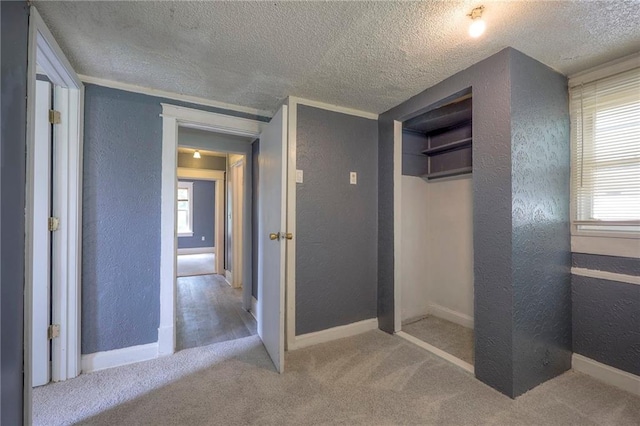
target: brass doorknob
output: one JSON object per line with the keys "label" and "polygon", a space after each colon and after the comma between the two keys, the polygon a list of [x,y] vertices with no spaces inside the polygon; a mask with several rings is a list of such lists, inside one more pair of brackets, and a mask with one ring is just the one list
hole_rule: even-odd
{"label": "brass doorknob", "polygon": [[285,236],[286,239],[291,240],[293,239],[293,234],[291,233],[286,233]]}
{"label": "brass doorknob", "polygon": [[270,233],[269,236],[270,240],[279,240],[280,238],[280,234],[279,232],[277,233]]}

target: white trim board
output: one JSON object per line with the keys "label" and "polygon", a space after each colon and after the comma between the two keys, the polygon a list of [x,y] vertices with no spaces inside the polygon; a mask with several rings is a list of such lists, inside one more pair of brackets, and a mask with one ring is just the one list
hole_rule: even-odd
{"label": "white trim board", "polygon": [[210,180],[213,181],[220,180],[225,181],[225,171],[213,170],[191,168],[179,167],[177,169],[177,175],[178,179]]}
{"label": "white trim board", "polygon": [[420,340],[410,335],[405,332],[400,331],[394,334],[404,339],[453,364],[461,368],[469,373],[474,374],[474,366],[438,348]]}
{"label": "white trim board", "polygon": [[378,329],[378,321],[376,317],[371,319],[365,320],[316,332],[306,334],[295,337],[295,341],[289,343],[288,350],[295,350],[339,339],[353,336],[364,333],[369,331]]}
{"label": "white trim board", "polygon": [[82,355],[82,372],[87,373],[130,364],[153,359],[158,357],[158,342],[148,344],[135,346],[125,348]]}
{"label": "white trim board", "polygon": [[215,253],[215,247],[198,247],[194,248],[181,248],[177,249],[177,254],[179,255],[200,254]]}
{"label": "white trim board", "polygon": [[51,379],[57,381],[75,377],[80,373],[81,364],[80,345],[80,302],[81,298],[80,289],[82,201],[82,152],[84,113],[84,87],[35,7],[31,5],[29,19],[27,81],[25,229],[24,342],[23,358],[24,366],[23,414],[25,424],[31,424],[32,416],[31,356],[33,301],[33,231],[34,195],[33,191],[35,134],[35,92],[37,63],[45,71],[56,88],[55,108],[61,110],[61,123],[55,125],[54,140],[56,148],[53,153],[53,190],[52,201],[53,215],[60,219],[61,227],[52,237],[52,321],[60,326],[60,336],[52,342],[51,361]]}
{"label": "white trim board", "polygon": [[251,299],[251,306],[250,311],[249,311],[256,321],[257,321],[258,314],[257,311],[258,307],[257,300],[256,298],[252,296]]}
{"label": "white trim board", "polygon": [[574,74],[569,76],[568,83],[569,87],[574,87],[579,85],[589,83],[616,74],[627,71],[634,68],[640,67],[640,53],[635,53],[600,65]]}
{"label": "white trim board", "polygon": [[640,376],[635,375],[615,368],[586,357],[575,352],[572,356],[572,366],[573,370],[577,371],[590,376],[605,383],[619,388],[636,395],[640,395]]}
{"label": "white trim board", "polygon": [[436,317],[449,321],[467,328],[474,329],[474,319],[469,316],[445,307],[441,306],[437,304],[431,303],[428,309],[430,314]]}
{"label": "white trim board", "polygon": [[330,111],[351,115],[374,120],[378,120],[378,114],[374,113],[326,103],[321,102],[292,96],[289,96],[288,101],[291,108],[292,104],[309,106]]}
{"label": "white trim board", "polygon": [[393,121],[394,129],[393,162],[394,166],[393,173],[393,181],[394,241],[394,332],[400,332],[402,321],[402,305],[401,300],[402,296],[401,285],[402,246],[401,232],[402,228],[402,161],[402,122],[395,120]]}
{"label": "white trim board", "polygon": [[294,98],[287,99],[288,113],[288,123],[287,150],[288,154],[287,189],[287,232],[292,233],[295,237],[286,243],[286,279],[285,284],[286,288],[285,295],[285,346],[286,350],[292,350],[296,341],[295,328],[295,319],[296,305],[295,301],[296,293],[296,251],[297,241],[296,220],[297,186],[295,178],[296,174],[297,154],[297,100]]}
{"label": "white trim board", "polygon": [[640,276],[636,276],[605,271],[595,270],[585,268],[571,267],[571,274],[576,275],[587,277],[612,281],[622,282],[624,283],[640,285]]}
{"label": "white trim board", "polygon": [[589,235],[584,234],[580,235],[571,235],[571,251],[575,253],[581,253],[614,256],[636,258],[640,258],[640,238],[611,237],[607,237],[600,235]]}
{"label": "white trim board", "polygon": [[222,102],[212,100],[195,96],[180,94],[172,92],[150,88],[127,83],[118,82],[111,80],[89,76],[80,74],[79,76],[80,80],[86,83],[125,91],[174,100],[205,106],[213,107],[232,111],[245,113],[265,117],[270,117],[274,114],[271,111],[258,109]]}

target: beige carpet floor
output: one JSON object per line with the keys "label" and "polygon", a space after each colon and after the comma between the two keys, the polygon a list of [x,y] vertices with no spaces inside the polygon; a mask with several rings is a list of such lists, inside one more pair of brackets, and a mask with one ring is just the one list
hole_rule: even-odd
{"label": "beige carpet floor", "polygon": [[34,391],[34,425],[86,424],[91,425],[211,425],[256,424],[265,425],[298,424],[387,425],[410,424],[470,425],[637,425],[640,418],[640,398],[575,372],[569,372],[534,389],[516,400],[512,400],[483,384],[467,373],[400,338],[376,331],[292,352],[286,356],[286,373],[276,374],[257,336],[182,351],[172,356],[84,375],[70,381],[45,386]]}
{"label": "beige carpet floor", "polygon": [[197,254],[177,255],[177,276],[182,277],[213,274],[215,273],[215,253],[205,253],[201,254]]}
{"label": "beige carpet floor", "polygon": [[433,316],[428,316],[416,321],[412,321],[402,325],[402,331],[407,333],[472,365],[474,364],[474,335],[473,330],[443,319]]}

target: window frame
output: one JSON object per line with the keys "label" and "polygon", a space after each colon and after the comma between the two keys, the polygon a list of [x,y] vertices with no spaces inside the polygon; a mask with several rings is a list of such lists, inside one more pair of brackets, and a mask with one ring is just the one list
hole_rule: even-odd
{"label": "window frame", "polygon": [[[193,182],[178,181],[176,192],[176,229],[178,237],[193,237],[194,234],[193,229],[193,200],[194,196],[193,191]],[[188,190],[189,196],[189,201],[188,199],[189,206],[188,217],[189,231],[179,232],[178,223],[177,224],[179,208],[178,208],[179,198],[177,194],[179,189],[184,189]]]}
{"label": "window frame", "polygon": [[[571,156],[570,214],[571,244],[572,252],[625,257],[640,258],[640,231],[628,230],[629,231],[607,229],[607,223],[614,223],[605,221],[599,229],[581,229],[580,226],[587,226],[594,222],[578,219],[578,192],[574,184],[573,174],[579,166],[576,149],[576,143],[574,139],[573,116],[573,108],[570,107],[571,131],[570,144]],[[574,75],[569,78],[569,90],[579,85],[588,83],[639,67],[640,63],[640,54],[634,54],[629,56]],[[619,222],[613,226],[619,226],[623,223]],[[571,99],[571,91],[568,98]]]}

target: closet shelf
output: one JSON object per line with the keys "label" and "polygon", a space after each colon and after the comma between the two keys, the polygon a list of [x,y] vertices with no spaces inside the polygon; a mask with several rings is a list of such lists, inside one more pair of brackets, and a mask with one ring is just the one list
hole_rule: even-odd
{"label": "closet shelf", "polygon": [[454,169],[439,172],[431,173],[427,173],[421,177],[425,178],[429,180],[448,177],[455,176],[463,174],[472,173],[472,166],[465,167]]}
{"label": "closet shelf", "polygon": [[452,142],[422,151],[423,154],[428,156],[433,155],[444,152],[467,147],[471,146],[472,137],[467,138]]}

